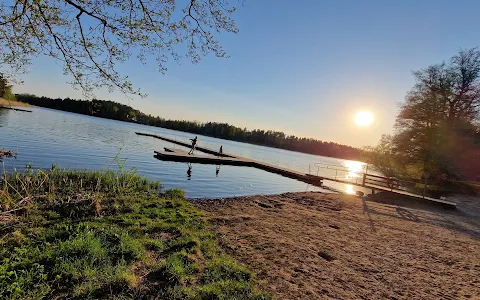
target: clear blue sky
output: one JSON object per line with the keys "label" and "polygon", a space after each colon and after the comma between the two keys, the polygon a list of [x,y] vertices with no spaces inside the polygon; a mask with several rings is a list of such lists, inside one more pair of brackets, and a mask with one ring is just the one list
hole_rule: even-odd
{"label": "clear blue sky", "polygon": [[[150,95],[145,99],[128,100],[119,93],[97,92],[97,98],[122,102],[146,112],[166,118],[226,122],[243,127],[279,130],[287,133],[357,146],[376,144],[382,133],[391,132],[399,104],[413,84],[412,71],[448,59],[460,49],[480,46],[480,17],[480,1],[407,0],[397,1],[374,0],[352,1],[331,0],[327,1],[311,0],[298,1],[288,0],[246,0],[234,16],[241,33],[236,35],[222,34],[220,40],[232,58],[224,59],[208,57],[195,66],[185,60],[179,64],[171,61],[167,75],[159,73],[154,65],[145,66],[133,61],[120,66],[120,70],[131,78],[134,84]],[[80,98],[82,94],[65,83],[71,79],[64,76],[61,66],[52,60],[43,58],[34,60],[30,73],[24,77],[25,85],[16,88],[14,92],[27,92],[39,95]],[[370,127],[356,127],[352,119],[358,110],[370,110],[376,118]]]}

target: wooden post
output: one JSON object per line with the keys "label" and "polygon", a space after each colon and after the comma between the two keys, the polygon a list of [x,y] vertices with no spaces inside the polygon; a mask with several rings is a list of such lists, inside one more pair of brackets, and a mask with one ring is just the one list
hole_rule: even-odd
{"label": "wooden post", "polygon": [[362,186],[365,186],[366,178],[367,174],[366,173],[363,175]]}
{"label": "wooden post", "polygon": [[425,197],[425,195],[427,186],[427,182],[430,175],[428,171],[424,171],[423,175],[425,179],[424,184],[423,193],[422,197],[423,196],[424,199]]}
{"label": "wooden post", "polygon": [[427,180],[428,180],[425,176],[425,179],[423,191],[423,196],[422,194],[423,198],[425,198],[426,189],[427,185]]}

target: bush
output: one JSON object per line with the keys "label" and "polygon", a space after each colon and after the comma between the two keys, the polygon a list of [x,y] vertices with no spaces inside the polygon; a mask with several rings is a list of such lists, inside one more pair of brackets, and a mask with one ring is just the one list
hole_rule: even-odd
{"label": "bush", "polygon": [[171,199],[184,199],[185,194],[183,190],[176,188],[172,188],[174,189],[170,189],[166,190],[165,194],[166,198]]}

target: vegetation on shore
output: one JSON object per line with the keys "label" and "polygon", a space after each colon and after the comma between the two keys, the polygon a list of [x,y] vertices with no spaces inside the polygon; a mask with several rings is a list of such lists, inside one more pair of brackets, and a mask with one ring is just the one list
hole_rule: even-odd
{"label": "vegetation on shore", "polygon": [[16,107],[32,107],[29,104],[14,100],[7,100],[3,98],[0,98],[0,106],[4,106],[9,107],[11,106]]}
{"label": "vegetation on shore", "polygon": [[[390,176],[418,179],[427,177],[430,181],[439,184],[444,184],[448,181],[480,181],[480,51],[476,48],[466,50],[462,50],[448,61],[414,72],[415,84],[400,107],[393,134],[383,136],[378,146],[367,148],[365,160],[374,166],[385,175]],[[474,186],[473,182],[468,184]]]}
{"label": "vegetation on shore", "polygon": [[183,192],[177,189],[161,192],[161,185],[157,182],[151,182],[130,171],[117,173],[113,171],[76,171],[62,170],[54,167],[50,170],[29,170],[25,173],[4,174],[0,187],[0,200],[3,211],[0,216],[0,298],[5,299],[96,299],[100,298],[109,299],[268,299],[269,296],[256,291],[252,273],[244,267],[238,264],[220,248],[215,235],[210,232],[199,211],[190,203],[183,199]]}
{"label": "vegetation on shore", "polygon": [[350,146],[330,142],[326,142],[309,138],[302,138],[276,131],[268,130],[249,130],[231,125],[227,123],[217,123],[213,122],[203,123],[179,120],[168,120],[150,115],[147,115],[129,106],[111,101],[99,100],[88,101],[71,99],[67,98],[63,99],[54,99],[46,97],[38,97],[34,95],[22,94],[16,94],[17,99],[33,105],[105,118],[129,122],[134,122],[142,124],[209,136],[224,139],[272,147],[312,154],[347,159],[358,160],[361,156],[361,150]]}
{"label": "vegetation on shore", "polygon": [[0,105],[4,105],[1,102],[6,100],[8,101],[6,102],[15,100],[15,96],[12,92],[12,87],[13,87],[3,75],[4,74],[0,73],[0,101]]}

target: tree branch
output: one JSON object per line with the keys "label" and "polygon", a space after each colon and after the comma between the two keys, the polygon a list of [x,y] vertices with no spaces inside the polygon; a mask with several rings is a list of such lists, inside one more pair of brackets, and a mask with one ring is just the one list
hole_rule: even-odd
{"label": "tree branch", "polygon": [[[22,11],[21,13],[6,21],[2,22],[0,22],[0,26],[2,26],[6,25],[10,23],[14,23],[15,22],[25,15],[27,8],[28,4],[28,0],[25,0],[25,3],[24,1]],[[17,0],[14,7],[16,8],[17,4],[18,6],[19,1]]]}
{"label": "tree branch", "polygon": [[83,47],[87,54],[90,60],[95,66],[100,73],[114,83],[114,85],[118,87],[122,92],[126,92],[123,86],[114,78],[107,72],[97,63],[90,50],[87,44],[83,30],[83,27],[80,19],[82,14],[83,14],[83,11],[80,11],[77,15],[76,17],[80,32],[81,36],[82,42]]}
{"label": "tree branch", "polygon": [[53,29],[49,23],[47,18],[42,9],[40,3],[36,3],[39,10],[41,16],[44,21],[45,24],[53,38],[56,45],[59,50],[64,58],[64,61],[67,67],[76,81],[82,88],[82,89],[86,90],[86,87],[83,85],[81,80],[73,69],[71,64],[68,58],[67,57],[67,52],[63,45],[63,44],[60,38],[54,33]]}
{"label": "tree branch", "polygon": [[187,17],[189,17],[194,20],[197,24],[197,28],[198,28],[205,34],[203,35],[207,35],[206,31],[202,28],[198,19],[193,16],[191,12],[192,11],[192,7],[195,11],[194,4],[196,0],[191,0],[188,11],[188,15],[185,16],[184,19]]}
{"label": "tree branch", "polygon": [[107,20],[96,15],[92,12],[89,12],[79,5],[75,3],[70,0],[64,0],[65,2],[74,7],[81,12],[78,13],[80,14],[84,13],[98,20],[104,24],[104,26],[108,26],[108,22],[106,21]]}

